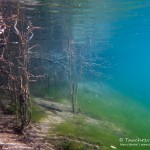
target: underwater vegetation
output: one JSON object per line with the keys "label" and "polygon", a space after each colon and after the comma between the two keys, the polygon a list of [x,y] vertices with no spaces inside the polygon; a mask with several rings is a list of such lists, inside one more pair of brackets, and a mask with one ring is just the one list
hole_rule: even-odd
{"label": "underwater vegetation", "polygon": [[37,124],[46,123],[42,126],[49,129],[46,139],[59,138],[55,144],[57,149],[72,150],[88,150],[92,149],[96,150],[100,149],[107,150],[113,149],[126,150],[132,150],[137,149],[144,150],[148,150],[150,146],[150,127],[149,129],[150,121],[150,100],[150,79],[149,81],[150,73],[149,69],[150,65],[149,38],[150,28],[150,0],[125,1],[121,0],[114,1],[106,0],[75,0],[71,1],[63,0],[24,0],[20,1],[0,1],[0,102],[1,109],[16,116],[16,123],[21,132],[29,125],[29,122]]}
{"label": "underwater vegetation", "polygon": [[[75,149],[74,146],[77,149],[86,149],[84,144],[79,145],[77,141],[79,140],[96,145],[100,147],[105,150],[113,149],[113,146],[120,150],[125,149],[133,150],[139,147],[135,145],[129,146],[122,146],[119,140],[121,138],[126,139],[124,138],[134,139],[138,138],[142,139],[149,138],[149,131],[150,133],[149,125],[150,121],[149,117],[150,111],[147,106],[143,104],[139,101],[138,104],[136,99],[132,97],[126,95],[116,90],[110,85],[104,82],[99,83],[92,81],[82,82],[78,84],[77,102],[78,112],[74,117],[70,118],[63,122],[55,126],[53,130],[50,130],[49,136],[55,134],[58,136],[67,137],[75,141],[70,142],[66,143],[58,143],[62,146],[63,145],[67,146],[71,143],[72,143],[72,146],[70,145],[70,150]],[[49,95],[53,94],[53,97],[63,94],[63,90],[47,89],[46,92],[51,91],[50,93],[44,94]],[[69,98],[61,97],[55,99],[55,102],[63,103],[66,105],[70,105],[71,103]],[[143,146],[142,148],[140,147],[141,150],[147,150],[147,146]],[[46,100],[52,100],[47,97]],[[130,143],[124,142],[125,145]]]}

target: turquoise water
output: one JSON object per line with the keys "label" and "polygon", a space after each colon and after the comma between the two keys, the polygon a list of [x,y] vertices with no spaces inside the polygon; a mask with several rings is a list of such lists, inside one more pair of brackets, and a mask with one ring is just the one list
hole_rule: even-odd
{"label": "turquoise water", "polygon": [[[66,78],[68,74],[64,71],[68,63],[68,49],[72,50],[71,58],[72,58],[73,73],[72,78],[75,78],[79,83],[79,98],[83,98],[79,103],[82,109],[93,117],[94,117],[111,121],[129,132],[130,137],[135,138],[150,138],[150,129],[149,127],[150,121],[149,117],[150,113],[149,109],[150,105],[150,50],[150,37],[150,0],[115,0],[71,0],[46,0],[28,1],[26,0],[25,6],[27,18],[31,19],[33,24],[41,27],[41,30],[34,32],[33,43],[38,43],[41,47],[37,51],[42,51],[42,56],[47,59],[49,59],[51,63],[44,59],[42,60],[42,64],[45,68],[45,72],[49,77],[51,84],[57,83],[62,85],[64,81],[67,82]],[[149,146],[145,146],[144,149],[148,150]],[[135,147],[131,146],[131,149],[137,149]],[[92,93],[89,95],[86,93]]]}
{"label": "turquoise water", "polygon": [[[35,41],[41,44],[42,49],[47,52],[54,54],[55,52],[59,52],[65,50],[67,46],[67,42],[68,38],[73,42],[72,47],[75,52],[85,53],[87,55],[93,55],[96,53],[109,61],[108,63],[104,63],[103,67],[93,67],[97,72],[101,72],[106,76],[105,80],[119,90],[137,98],[144,102],[145,101],[149,102],[150,94],[149,93],[150,86],[150,82],[149,78],[150,74],[149,68],[150,64],[149,45],[150,41],[149,37],[150,33],[150,17],[149,13],[150,9],[150,0],[142,0],[133,1],[129,0],[125,1],[121,0],[114,1],[110,0],[89,0],[85,1],[77,0],[72,1],[62,0],[64,1],[56,0],[57,1],[49,0],[44,1],[38,1],[28,2],[27,9],[28,9],[27,13],[32,19],[33,23],[38,25],[46,29],[36,33],[35,36]],[[93,79],[97,80],[97,76],[92,76],[92,73],[85,71],[85,76],[89,76]]]}

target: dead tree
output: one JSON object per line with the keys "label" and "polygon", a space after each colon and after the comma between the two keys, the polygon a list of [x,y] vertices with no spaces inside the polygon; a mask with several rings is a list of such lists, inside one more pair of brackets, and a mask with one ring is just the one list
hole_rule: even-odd
{"label": "dead tree", "polygon": [[[34,35],[32,30],[39,29],[39,27],[34,27],[31,22],[31,21],[27,19],[24,15],[23,9],[21,9],[21,5],[23,5],[18,1],[16,4],[17,6],[15,11],[10,13],[4,11],[8,11],[9,7],[9,2],[6,6],[6,2],[5,4],[1,1],[0,24],[0,73],[0,78],[3,82],[0,82],[0,88],[2,92],[1,95],[3,94],[3,98],[4,104],[8,99],[11,100],[10,105],[14,106],[15,110],[16,118],[16,123],[20,130],[24,130],[25,126],[29,124],[31,116],[31,106],[29,86],[30,78],[31,78],[35,77],[28,70],[29,66],[29,62],[31,51],[34,46],[30,46],[30,41]],[[4,6],[5,5],[5,9],[3,9],[3,4]],[[1,101],[2,103],[2,98]]]}
{"label": "dead tree", "polygon": [[[101,70],[103,68],[107,67],[109,64],[109,59],[103,58],[101,55],[101,50],[100,52],[96,51],[97,52],[89,51],[85,51],[84,49],[80,49],[80,50],[76,48],[76,43],[70,38],[69,37],[66,41],[66,46],[64,52],[63,50],[59,52],[60,53],[54,52],[51,56],[48,54],[44,54],[44,58],[40,58],[44,60],[44,64],[48,64],[49,68],[47,67],[48,72],[47,77],[48,75],[51,80],[54,77],[52,76],[56,76],[56,79],[60,79],[64,81],[68,86],[69,84],[68,95],[69,97],[71,102],[72,108],[72,112],[75,113],[78,111],[77,97],[78,87],[78,83],[85,78],[86,78],[86,74],[91,74],[91,76],[100,78],[105,77],[109,78],[108,77],[107,75],[102,73]],[[52,71],[50,66],[54,67]],[[56,82],[58,81],[53,81]]]}

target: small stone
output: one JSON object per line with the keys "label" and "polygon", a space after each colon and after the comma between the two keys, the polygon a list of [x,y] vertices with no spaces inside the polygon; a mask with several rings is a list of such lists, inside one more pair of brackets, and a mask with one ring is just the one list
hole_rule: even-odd
{"label": "small stone", "polygon": [[109,146],[113,149],[118,149],[114,146]]}

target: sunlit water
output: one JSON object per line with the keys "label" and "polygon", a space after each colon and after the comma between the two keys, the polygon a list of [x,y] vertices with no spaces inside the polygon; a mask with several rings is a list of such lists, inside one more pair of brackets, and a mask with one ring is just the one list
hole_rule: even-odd
{"label": "sunlit water", "polygon": [[[150,8],[150,1],[148,0],[141,1],[141,0],[134,1],[128,0],[129,1],[117,0],[118,1],[104,0],[99,1],[97,0],[91,0],[85,1],[77,0],[71,1],[63,0],[65,1],[55,0],[57,1],[50,0],[44,1],[26,1],[26,6],[28,17],[32,17],[33,24],[38,25],[46,29],[35,34],[35,41],[40,43],[44,51],[62,51],[65,47],[65,40],[69,37],[73,42],[76,48],[76,50],[81,49],[84,51],[93,51],[102,52],[102,57],[109,59],[109,65],[106,64],[106,69],[101,69],[104,74],[109,75],[107,82],[112,84],[116,88],[131,95],[142,99],[142,101],[149,101],[150,96],[149,92],[150,86],[150,81],[149,79],[150,73],[149,69],[150,63],[149,45],[150,41],[149,37],[150,33],[150,18],[149,14]],[[110,76],[112,78],[109,80]]]}
{"label": "sunlit water", "polygon": [[[101,71],[104,75],[100,78],[90,74],[85,75],[86,79],[91,81],[79,83],[79,88],[86,87],[88,91],[95,92],[96,99],[102,101],[106,100],[105,105],[109,110],[105,110],[111,113],[106,114],[102,111],[106,117],[111,118],[114,122],[115,119],[119,122],[117,117],[113,117],[120,113],[122,113],[121,117],[128,117],[127,119],[121,120],[125,127],[129,127],[134,133],[134,135],[141,136],[144,138],[144,134],[148,136],[145,130],[149,131],[149,126],[150,120],[148,117],[150,114],[149,110],[150,94],[150,44],[150,4],[150,0],[135,0],[137,1],[129,0],[115,0],[117,1],[109,0],[71,0],[73,1],[65,0],[50,0],[32,1],[26,0],[26,16],[31,19],[34,25],[39,26],[43,29],[35,32],[34,38],[34,42],[39,43],[44,52],[48,52],[52,54],[56,52],[62,51],[66,48],[68,37],[72,42],[76,51],[81,50],[85,53],[92,52],[101,52],[101,56],[110,61],[102,68],[96,68],[96,71]],[[136,128],[138,121],[140,127]],[[128,124],[132,124],[130,128]],[[90,102],[92,103],[92,97]],[[143,118],[145,115],[146,119]],[[124,109],[124,104],[126,109]],[[121,109],[122,106],[123,112]],[[100,109],[99,113],[101,113]]]}

